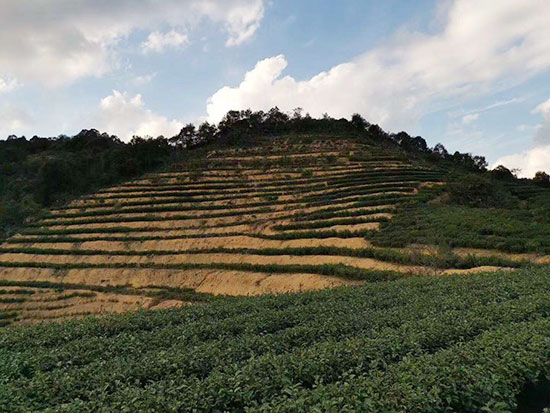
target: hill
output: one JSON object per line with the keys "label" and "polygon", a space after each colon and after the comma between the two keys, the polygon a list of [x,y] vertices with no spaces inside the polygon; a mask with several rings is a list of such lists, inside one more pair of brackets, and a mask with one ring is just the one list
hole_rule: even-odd
{"label": "hill", "polygon": [[211,300],[218,295],[251,295],[302,291],[391,279],[418,274],[448,274],[547,264],[550,258],[542,254],[550,250],[547,227],[533,220],[531,226],[525,226],[530,210],[485,210],[441,203],[446,180],[453,179],[440,162],[430,162],[394,147],[359,138],[340,136],[257,137],[253,146],[203,150],[194,160],[173,165],[169,171],[150,174],[78,199],[65,206],[55,208],[0,246],[0,279],[4,296],[1,303],[3,323],[30,323],[105,312],[167,307]]}
{"label": "hill", "polygon": [[[128,287],[149,291],[151,287],[169,287],[189,291],[186,298],[203,300],[201,294],[196,298],[190,292],[230,295],[242,295],[298,291],[354,283],[364,278],[393,278],[395,272],[418,272],[424,268],[418,263],[399,263],[384,249],[374,250],[364,237],[391,218],[396,206],[420,197],[419,188],[425,191],[441,182],[442,172],[371,145],[343,138],[306,138],[270,138],[251,148],[207,151],[192,163],[173,166],[174,171],[152,174],[74,201],[66,207],[56,209],[3,243],[0,258],[1,278],[12,283],[19,282],[28,290],[37,281],[81,286]],[[117,296],[106,298],[104,292],[96,297],[91,290],[86,298],[69,287],[68,292],[57,297],[50,306],[38,305],[39,299],[54,300],[51,296],[41,294],[9,297],[16,299],[26,298],[31,311],[20,305],[7,306],[10,312],[22,308],[21,319],[32,321],[74,313],[124,307],[107,303],[128,299]],[[136,296],[129,301],[130,309],[135,308]],[[178,304],[171,293],[171,304]]]}
{"label": "hill", "polygon": [[[288,128],[286,123],[257,135],[247,122],[251,115],[218,125],[218,142],[188,145],[189,129],[170,141],[187,149],[172,166],[106,187],[55,207],[25,225],[0,245],[0,323],[8,327],[0,330],[0,411],[369,411],[508,411],[541,407],[549,386],[550,324],[548,320],[550,247],[549,195],[545,188],[515,178],[507,169],[486,170],[482,158],[425,147],[420,139],[403,134],[385,135],[373,126],[344,123],[343,129],[329,131],[336,121],[319,120],[330,133],[312,132]],[[121,311],[122,315],[84,317]]]}

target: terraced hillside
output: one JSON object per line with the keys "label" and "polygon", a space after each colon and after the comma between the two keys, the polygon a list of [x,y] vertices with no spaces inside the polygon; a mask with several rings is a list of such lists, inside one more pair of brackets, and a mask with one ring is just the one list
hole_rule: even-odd
{"label": "terraced hillside", "polygon": [[[483,170],[473,173],[447,160],[408,152],[378,140],[298,137],[265,139],[251,147],[206,152],[168,170],[89,195],[50,212],[2,244],[0,254],[0,327],[115,312],[123,314],[31,326],[0,329],[0,411],[100,411],[415,412],[540,412],[549,402],[550,300],[550,197],[547,190],[520,180],[499,181]],[[165,311],[130,311],[142,308]]]}
{"label": "terraced hillside", "polygon": [[[376,246],[369,239],[375,240],[381,225],[387,225],[398,208],[435,198],[445,178],[445,172],[427,163],[413,160],[397,150],[345,138],[267,138],[254,147],[208,152],[206,156],[174,167],[172,171],[149,175],[80,199],[63,208],[54,209],[40,221],[30,224],[19,234],[2,244],[0,258],[0,278],[7,287],[0,301],[3,323],[26,323],[95,313],[174,306],[209,299],[205,294],[224,295],[250,295],[301,291],[396,278],[417,273],[449,273],[520,266],[527,258],[523,256],[509,257],[495,253],[460,251],[443,253],[423,246],[419,248]],[[68,290],[56,295],[51,288]]]}

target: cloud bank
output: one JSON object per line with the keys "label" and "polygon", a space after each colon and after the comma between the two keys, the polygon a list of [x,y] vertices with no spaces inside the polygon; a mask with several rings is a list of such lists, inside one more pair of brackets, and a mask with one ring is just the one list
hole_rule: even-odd
{"label": "cloud bank", "polygon": [[501,0],[496,6],[493,0],[455,0],[441,12],[444,16],[442,29],[434,34],[402,30],[390,41],[349,61],[335,66],[308,79],[300,80],[283,74],[288,62],[282,54],[259,61],[245,76],[242,82],[236,87],[225,86],[213,94],[207,101],[207,116],[210,121],[218,121],[228,110],[249,108],[265,110],[274,106],[286,111],[301,107],[315,117],[327,112],[336,117],[348,116],[358,111],[369,120],[391,130],[409,129],[424,114],[449,101],[471,97],[490,91],[495,84],[517,83],[550,67],[550,26],[547,19],[550,14],[550,2],[543,0],[524,2],[513,0]]}
{"label": "cloud bank", "polygon": [[534,147],[522,153],[503,157],[499,159],[495,162],[494,166],[501,165],[511,168],[520,170],[519,176],[523,177],[532,178],[538,170],[550,173],[550,99],[546,100],[533,109],[533,113],[539,113],[542,117],[542,123],[536,127],[536,133],[533,140]]}
{"label": "cloud bank", "polygon": [[124,141],[129,141],[134,134],[142,137],[149,136],[155,137],[161,135],[168,137],[173,136],[179,132],[184,125],[177,120],[170,120],[165,117],[159,115],[146,108],[140,93],[132,97],[126,93],[122,93],[114,89],[112,94],[102,99],[95,117],[95,122],[92,126],[108,133],[116,135]]}
{"label": "cloud bank", "polygon": [[[8,76],[19,79],[37,81],[50,86],[66,84],[87,76],[100,76],[112,69],[116,62],[116,48],[119,41],[133,32],[152,30],[164,26],[174,29],[191,29],[207,19],[219,25],[227,35],[227,46],[234,46],[240,44],[250,38],[258,28],[264,12],[263,0],[115,0],[57,0],[45,1],[23,0],[1,0],[0,5],[0,48],[2,55],[0,62],[0,78]],[[164,36],[153,30],[153,38],[149,38],[151,49],[162,48],[161,43],[182,42],[169,31]]]}

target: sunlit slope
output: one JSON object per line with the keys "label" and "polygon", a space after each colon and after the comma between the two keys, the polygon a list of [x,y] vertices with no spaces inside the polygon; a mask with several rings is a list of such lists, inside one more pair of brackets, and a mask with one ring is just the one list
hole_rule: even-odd
{"label": "sunlit slope", "polygon": [[[252,148],[209,153],[207,158],[180,167],[181,171],[153,175],[105,190],[72,203],[66,208],[56,210],[6,243],[0,261],[9,267],[2,272],[4,278],[32,279],[59,278],[77,282],[144,285],[156,283],[178,286],[187,285],[203,290],[216,289],[203,281],[245,271],[239,265],[246,264],[253,267],[246,270],[258,291],[252,291],[247,287],[214,292],[240,294],[277,291],[277,286],[269,286],[262,277],[278,271],[263,266],[345,264],[360,268],[406,269],[396,265],[345,255],[297,255],[286,249],[309,247],[367,248],[364,233],[377,229],[382,221],[390,220],[395,206],[416,196],[419,186],[442,180],[442,172],[417,165],[380,148],[341,139],[325,139],[306,144],[292,144],[283,139],[275,139],[270,144]],[[297,270],[279,272],[320,274],[315,269]],[[283,290],[300,289],[300,283],[290,282]],[[337,281],[323,277],[323,286]],[[297,278],[310,279],[303,274]]]}
{"label": "sunlit slope", "polygon": [[[122,286],[134,288],[132,295],[150,294],[150,287],[177,288],[186,299],[169,300],[174,306],[205,299],[199,294],[244,295],[291,292],[390,279],[422,273],[450,273],[516,267],[525,262],[524,256],[504,256],[492,251],[475,253],[459,250],[441,253],[436,245],[406,245],[399,247],[381,244],[378,232],[403,206],[435,201],[448,174],[436,164],[421,161],[397,149],[339,137],[295,137],[291,138],[265,138],[252,147],[211,151],[174,166],[170,172],[157,173],[81,198],[62,208],[54,209],[41,220],[30,225],[3,244],[0,255],[0,280],[9,281],[11,287],[30,288],[36,281],[74,285],[77,290],[94,286]],[[27,298],[8,295],[0,311],[17,311],[15,301]],[[68,305],[71,314],[86,314],[87,310]],[[91,312],[109,312],[111,305],[103,305]],[[142,305],[148,309],[159,304],[158,295],[154,303],[147,302]],[[395,224],[387,233],[394,238]]]}
{"label": "sunlit slope", "polygon": [[[151,287],[171,288],[170,293],[155,291],[154,302],[139,299],[127,308],[156,308],[164,299],[164,307],[206,300],[205,295],[250,295],[302,291],[430,273],[447,274],[514,267],[527,263],[546,264],[549,256],[513,255],[491,249],[490,238],[472,236],[468,215],[463,217],[450,206],[438,203],[439,194],[449,176],[437,163],[428,163],[397,149],[346,138],[296,137],[291,138],[265,138],[252,147],[211,151],[174,166],[170,172],[156,173],[82,198],[63,208],[54,209],[40,221],[28,225],[21,233],[5,242],[0,252],[0,283],[13,288],[34,288],[37,281],[66,286],[65,296],[86,288],[91,292],[85,301],[94,303],[101,298],[92,287],[130,287],[130,304],[140,295],[151,298]],[[6,293],[0,301],[0,309],[16,320],[21,309],[29,320],[116,311],[125,307],[111,304],[123,298],[114,296],[103,305],[66,302],[61,313],[54,303],[39,308],[48,312],[40,317],[28,309],[29,296]],[[432,235],[449,224],[458,231],[452,240],[459,248],[461,233],[469,234],[463,246],[473,246],[471,239],[484,241],[488,250],[444,249],[449,240],[431,243]],[[492,221],[475,216],[475,225],[482,229]],[[440,211],[445,218],[438,229],[435,212]],[[429,214],[410,213],[411,209]]]}

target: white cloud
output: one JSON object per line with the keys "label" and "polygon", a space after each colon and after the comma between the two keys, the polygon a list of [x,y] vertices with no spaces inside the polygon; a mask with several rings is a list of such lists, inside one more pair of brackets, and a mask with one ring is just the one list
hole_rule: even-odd
{"label": "white cloud", "polygon": [[548,101],[543,102],[536,107],[533,111],[533,113],[538,113],[542,114],[543,118],[547,120],[550,119],[550,99],[546,100]]}
{"label": "white cloud", "polygon": [[170,120],[165,117],[155,114],[151,110],[146,108],[140,93],[132,97],[126,93],[122,93],[114,89],[112,94],[102,99],[96,119],[97,123],[93,126],[103,131],[116,135],[120,138],[127,141],[134,135],[142,136],[143,137],[147,135],[155,137],[161,135],[170,137],[178,133],[184,125],[177,120]]}
{"label": "white cloud", "polygon": [[516,130],[519,132],[523,132],[535,130],[537,129],[537,127],[532,125],[521,124],[516,127]]}
{"label": "white cloud", "polygon": [[70,83],[84,76],[100,76],[109,71],[116,64],[117,46],[120,40],[137,30],[156,30],[160,27],[186,31],[192,29],[206,18],[218,25],[227,33],[227,45],[236,45],[251,37],[258,27],[263,16],[263,0],[118,0],[114,1],[98,0],[54,0],[43,2],[24,0],[1,0],[0,5],[0,48],[2,55],[0,62],[0,77],[11,76],[25,81],[30,80],[53,86]]}
{"label": "white cloud", "polygon": [[535,137],[535,144],[540,145],[550,144],[550,99],[546,100],[548,101],[543,102],[536,107],[533,111],[535,113],[541,114],[543,118],[543,122],[537,126],[537,131]]}
{"label": "white cloud", "polygon": [[518,175],[522,177],[532,178],[537,171],[544,171],[550,174],[550,145],[546,145],[533,148],[522,153],[503,157],[497,160],[492,167],[499,165],[503,165],[510,169],[519,169],[520,171]]}
{"label": "white cloud", "polygon": [[513,98],[511,99],[502,101],[498,101],[483,108],[479,111],[486,111],[497,108],[510,105],[513,104],[522,102],[525,99],[519,98]]}
{"label": "white cloud", "polygon": [[241,84],[236,87],[223,87],[211,96],[207,103],[208,118],[217,122],[228,110],[249,108],[265,110],[276,105],[284,111],[300,106],[316,117],[326,112],[336,117],[347,116],[358,111],[369,120],[392,130],[410,129],[422,115],[450,102],[482,94],[507,84],[515,84],[550,67],[550,26],[547,20],[550,13],[550,2],[542,0],[523,2],[515,0],[503,0],[496,3],[492,0],[454,0],[444,9],[446,13],[441,30],[433,35],[402,30],[390,41],[355,58],[305,80],[282,75],[288,61],[281,54],[261,61],[246,74]]}
{"label": "white cloud", "polygon": [[0,78],[0,93],[5,93],[10,92],[19,87],[20,86],[19,82],[15,79],[14,78],[7,80]]}
{"label": "white cloud", "polygon": [[153,52],[160,53],[164,52],[167,48],[180,49],[189,44],[189,39],[187,35],[173,29],[165,34],[157,31],[150,33],[146,41],[141,44],[141,48],[144,54]]}
{"label": "white cloud", "polygon": [[533,113],[540,113],[543,118],[543,123],[534,128],[536,131],[534,139],[534,143],[535,147],[522,153],[506,156],[501,158],[496,161],[493,167],[501,164],[509,168],[516,168],[521,170],[519,176],[531,178],[538,171],[543,171],[550,173],[550,100],[543,102],[533,109]]}
{"label": "white cloud", "polygon": [[472,113],[474,114],[469,114],[462,117],[462,123],[467,124],[469,124],[479,119],[479,113]]}
{"label": "white cloud", "polygon": [[236,46],[241,44],[251,38],[260,25],[260,22],[264,14],[264,10],[263,1],[246,2],[242,0],[241,4],[231,10],[229,8],[227,11],[225,28],[229,35],[229,37],[226,42],[226,46]]}
{"label": "white cloud", "polygon": [[14,134],[18,135],[26,132],[32,121],[31,116],[23,110],[12,105],[7,104],[0,107],[0,139],[4,139],[8,136]]}
{"label": "white cloud", "polygon": [[[454,117],[461,116],[463,120],[466,118],[466,124],[468,121],[468,116],[471,115],[480,115],[480,114],[488,111],[506,106],[513,104],[519,103],[524,101],[524,98],[511,98],[513,99],[497,101],[491,104],[465,112],[461,110],[452,111],[448,112],[448,116]],[[471,120],[478,120],[476,118]]]}

